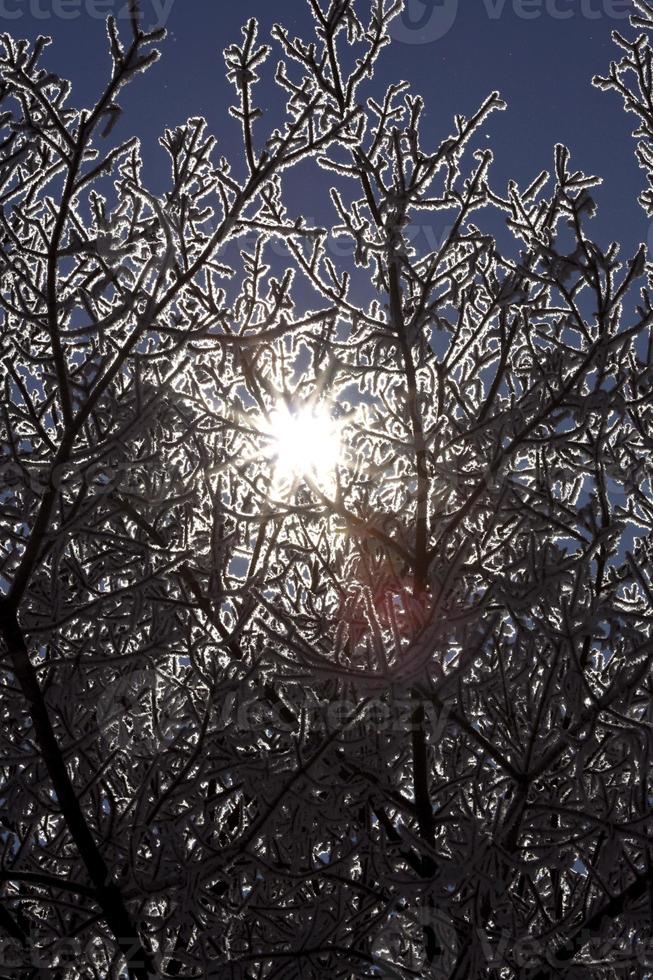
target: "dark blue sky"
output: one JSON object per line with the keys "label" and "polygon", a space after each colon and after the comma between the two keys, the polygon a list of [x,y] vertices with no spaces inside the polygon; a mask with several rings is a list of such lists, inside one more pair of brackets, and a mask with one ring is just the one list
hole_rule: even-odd
{"label": "dark blue sky", "polygon": [[[593,225],[599,243],[620,239],[628,249],[650,236],[649,224],[635,200],[644,180],[634,161],[631,133],[636,119],[625,114],[617,97],[591,88],[591,75],[604,72],[619,52],[609,37],[613,28],[628,33],[627,0],[408,0],[408,14],[394,25],[395,41],[382,55],[377,76],[379,85],[403,77],[427,100],[426,122],[432,129],[434,144],[449,133],[454,112],[470,114],[488,92],[498,88],[509,104],[508,112],[493,115],[487,130],[495,153],[494,186],[503,191],[510,176],[524,185],[551,162],[555,141],[569,145],[574,166],[605,177],[605,186],[597,196],[602,210]],[[238,149],[238,126],[225,115],[231,92],[224,78],[222,48],[239,37],[239,27],[250,15],[258,18],[264,37],[275,20],[284,23],[292,33],[307,37],[311,24],[306,0],[141,0],[146,22],[152,24],[159,10],[169,8],[162,60],[144,77],[135,82],[121,98],[127,111],[117,131],[123,136],[136,132],[143,137],[148,181],[155,189],[164,185],[166,159],[155,140],[166,126],[176,125],[191,115],[205,115],[223,153],[231,157]],[[31,40],[39,34],[51,34],[55,42],[45,55],[47,66],[74,80],[76,104],[90,101],[87,91],[97,92],[108,66],[106,34],[100,12],[120,12],[125,0],[0,0],[0,28]],[[275,123],[274,93],[259,91],[259,104],[272,107],[267,123]],[[267,122],[259,122],[261,134]]]}

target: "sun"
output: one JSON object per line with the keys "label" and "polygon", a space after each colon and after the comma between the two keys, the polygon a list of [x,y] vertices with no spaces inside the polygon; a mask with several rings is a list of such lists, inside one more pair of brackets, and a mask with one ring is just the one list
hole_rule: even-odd
{"label": "sun", "polygon": [[298,478],[309,477],[320,485],[331,482],[341,454],[341,445],[339,427],[324,406],[319,405],[294,409],[282,404],[271,413],[267,428],[271,441],[272,456],[274,463],[274,481],[277,486],[287,484]]}

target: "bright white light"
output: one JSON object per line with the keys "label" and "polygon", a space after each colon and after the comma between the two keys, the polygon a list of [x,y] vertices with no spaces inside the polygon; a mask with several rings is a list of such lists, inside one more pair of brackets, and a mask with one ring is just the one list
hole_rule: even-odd
{"label": "bright white light", "polygon": [[337,464],[341,450],[338,426],[322,406],[293,411],[284,405],[275,410],[270,416],[269,431],[272,441],[272,452],[275,462],[274,480],[277,485],[287,483],[298,477],[309,476],[320,485],[330,482]]}

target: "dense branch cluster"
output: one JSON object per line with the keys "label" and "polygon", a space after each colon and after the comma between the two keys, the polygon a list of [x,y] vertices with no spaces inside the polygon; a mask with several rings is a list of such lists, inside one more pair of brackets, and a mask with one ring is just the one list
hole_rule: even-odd
{"label": "dense branch cluster", "polygon": [[[402,82],[379,94],[372,75],[400,1],[309,0],[316,36],[307,42],[276,26],[270,44],[260,44],[254,20],[224,53],[243,142],[227,159],[198,117],[161,137],[172,166],[168,190],[156,196],[143,185],[139,140],[110,143],[125,85],[155,62],[163,34],[143,32],[135,4],[127,41],[109,18],[111,79],[92,108],[72,109],[69,84],[41,67],[47,38],[33,46],[2,36],[0,142],[0,634],[1,638],[0,975],[36,978],[43,966],[66,980],[159,976],[259,978],[473,977],[644,976],[653,965],[650,783],[653,535],[651,471],[652,266],[644,246],[632,258],[589,237],[597,178],[574,170],[565,146],[527,188],[492,186],[492,152],[477,139],[489,115],[506,107],[496,92],[438,144],[423,123],[423,102]],[[652,7],[636,0],[636,40],[614,35],[624,55],[596,85],[618,92],[639,119],[637,158],[653,184]],[[273,421],[281,406],[290,415],[319,409],[337,425],[340,453],[332,472],[278,472]],[[292,211],[287,182],[302,168],[331,197],[332,225],[325,228]],[[259,87],[274,49],[285,116],[268,129]],[[417,247],[415,226],[446,229],[435,248]],[[640,200],[653,213],[650,188]]]}

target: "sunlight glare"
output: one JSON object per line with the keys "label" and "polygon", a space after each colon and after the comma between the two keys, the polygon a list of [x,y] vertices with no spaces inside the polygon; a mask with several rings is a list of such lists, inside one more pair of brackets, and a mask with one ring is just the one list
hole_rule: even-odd
{"label": "sunlight glare", "polygon": [[272,439],[272,449],[275,462],[275,481],[277,485],[287,483],[298,477],[309,476],[322,486],[330,481],[337,465],[341,450],[338,426],[323,406],[307,407],[294,412],[284,405],[274,411],[270,417],[269,433]]}

